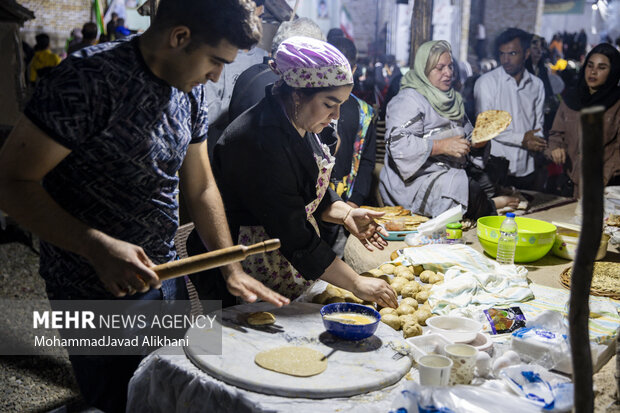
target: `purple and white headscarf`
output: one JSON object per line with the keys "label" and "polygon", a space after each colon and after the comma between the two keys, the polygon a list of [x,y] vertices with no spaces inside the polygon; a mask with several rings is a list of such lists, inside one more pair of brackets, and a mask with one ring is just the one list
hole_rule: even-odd
{"label": "purple and white headscarf", "polygon": [[311,88],[341,86],[353,84],[353,77],[349,63],[343,54],[331,44],[315,39],[307,37],[296,36],[287,39],[280,44],[270,65],[271,69],[288,85],[294,88]]}

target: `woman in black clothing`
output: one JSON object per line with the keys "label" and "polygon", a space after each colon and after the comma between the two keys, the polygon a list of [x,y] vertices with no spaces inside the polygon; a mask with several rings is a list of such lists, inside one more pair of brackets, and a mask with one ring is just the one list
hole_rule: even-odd
{"label": "woman in black clothing", "polygon": [[340,105],[348,99],[353,82],[348,62],[337,49],[325,42],[303,37],[293,37],[281,43],[271,67],[281,78],[275,85],[266,87],[266,97],[254,107],[243,114],[228,127],[214,149],[214,170],[224,201],[233,237],[243,244],[251,244],[269,238],[280,238],[282,245],[279,251],[253,256],[243,262],[245,271],[287,297],[294,299],[319,278],[348,290],[364,300],[374,301],[383,306],[397,306],[396,297],[390,286],[382,280],[360,276],[334,254],[329,245],[319,238],[317,220],[342,224],[370,250],[388,245],[378,234],[383,230],[373,219],[382,215],[363,209],[355,209],[343,202],[329,186],[329,180],[334,161],[326,146],[321,143],[317,134],[339,115]]}

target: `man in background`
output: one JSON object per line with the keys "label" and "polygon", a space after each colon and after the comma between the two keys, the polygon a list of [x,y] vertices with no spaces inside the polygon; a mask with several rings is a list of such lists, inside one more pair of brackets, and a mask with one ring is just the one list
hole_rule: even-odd
{"label": "man in background", "polygon": [[97,44],[97,38],[98,30],[97,25],[93,22],[88,22],[83,25],[82,32],[82,40],[78,43],[70,46],[67,51],[67,54],[71,54],[83,48],[91,46]]}
{"label": "man in background", "polygon": [[505,110],[512,116],[512,121],[507,129],[491,141],[491,158],[487,165],[490,176],[499,177],[499,184],[527,190],[541,190],[536,185],[535,154],[543,151],[548,145],[542,137],[543,113],[545,94],[543,82],[525,69],[525,61],[530,55],[531,36],[525,31],[515,28],[509,28],[498,36],[496,43],[496,49],[501,66],[481,76],[475,84],[474,93],[477,114],[489,110]]}

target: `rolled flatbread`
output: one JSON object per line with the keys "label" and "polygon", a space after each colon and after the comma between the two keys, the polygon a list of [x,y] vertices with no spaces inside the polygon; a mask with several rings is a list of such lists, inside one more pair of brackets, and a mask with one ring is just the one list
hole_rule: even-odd
{"label": "rolled flatbread", "polygon": [[510,124],[512,119],[510,114],[508,112],[499,110],[488,110],[478,114],[475,127],[472,134],[472,143],[475,144],[491,140],[505,130]]}

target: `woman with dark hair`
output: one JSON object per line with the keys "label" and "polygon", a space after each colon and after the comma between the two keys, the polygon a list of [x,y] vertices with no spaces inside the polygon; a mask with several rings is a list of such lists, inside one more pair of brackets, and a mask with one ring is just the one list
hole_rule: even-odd
{"label": "woman with dark hair", "polygon": [[580,145],[581,127],[579,111],[586,107],[603,106],[605,110],[603,128],[604,150],[604,185],[620,185],[620,88],[618,84],[620,80],[620,53],[612,45],[603,43],[592,49],[587,56],[576,87],[567,92],[564,100],[561,104],[554,120],[549,139],[549,146],[545,153],[556,164],[563,165],[574,185],[574,197],[580,197],[579,187],[581,156]]}
{"label": "woman with dark hair", "polygon": [[335,255],[328,244],[319,237],[318,220],[344,225],[347,230],[359,238],[370,251],[374,246],[381,249],[387,244],[378,234],[385,231],[373,220],[383,214],[349,206],[328,186],[335,161],[317,135],[334,119],[338,119],[340,107],[349,97],[354,82],[348,61],[334,46],[322,41],[305,37],[292,37],[281,43],[270,66],[281,78],[272,86],[266,87],[266,97],[231,123],[215,146],[213,167],[224,202],[233,238],[242,244],[252,244],[272,237],[281,239],[281,250],[250,257],[243,262],[244,270],[271,288],[292,299],[298,297],[318,278],[353,292],[359,298],[392,307],[397,305],[396,297],[391,287],[382,279],[362,277]]}

